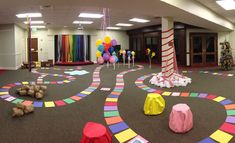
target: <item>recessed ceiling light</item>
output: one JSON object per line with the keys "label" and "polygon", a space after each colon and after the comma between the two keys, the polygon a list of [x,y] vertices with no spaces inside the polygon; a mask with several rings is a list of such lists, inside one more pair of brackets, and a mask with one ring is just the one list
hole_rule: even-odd
{"label": "recessed ceiling light", "polygon": [[[30,21],[30,24],[43,24],[45,22],[43,21]],[[24,21],[24,24],[28,24],[28,21]]]}
{"label": "recessed ceiling light", "polygon": [[119,23],[115,25],[118,26],[123,26],[128,27],[133,26],[133,24],[123,23]]}
{"label": "recessed ceiling light", "polygon": [[150,22],[150,20],[143,19],[137,18],[133,18],[128,21],[143,23]]}
{"label": "recessed ceiling light", "polygon": [[94,22],[92,21],[73,21],[73,24],[92,24]]}
{"label": "recessed ceiling light", "polygon": [[89,13],[81,13],[80,12],[79,17],[88,18],[100,18],[104,16],[103,14]]}
{"label": "recessed ceiling light", "polygon": [[47,28],[43,25],[32,25],[31,28]]}
{"label": "recessed ceiling light", "polygon": [[42,17],[42,14],[40,13],[22,13],[15,15],[19,18],[25,18],[38,17]]}
{"label": "recessed ceiling light", "polygon": [[226,10],[235,10],[235,1],[233,0],[217,0],[216,3]]}
{"label": "recessed ceiling light", "polygon": [[117,30],[122,28],[119,27],[106,27],[106,29],[113,30]]}

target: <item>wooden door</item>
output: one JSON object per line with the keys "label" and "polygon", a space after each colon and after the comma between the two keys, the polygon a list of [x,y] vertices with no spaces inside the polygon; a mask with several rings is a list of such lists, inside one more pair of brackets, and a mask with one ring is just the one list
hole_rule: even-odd
{"label": "wooden door", "polygon": [[31,45],[32,57],[32,61],[38,61],[38,38],[31,38]]}
{"label": "wooden door", "polygon": [[[152,60],[154,63],[161,64],[161,46],[160,35],[159,37],[158,33],[155,34],[151,36],[152,35],[145,35],[145,46],[144,44],[145,49],[148,48],[153,52],[157,53],[156,54],[156,56],[152,58]],[[148,59],[147,57],[146,59]]]}
{"label": "wooden door", "polygon": [[215,33],[193,33],[191,34],[190,35],[190,40],[191,58],[191,66],[213,66],[217,65],[217,34]]}
{"label": "wooden door", "polygon": [[130,42],[131,48],[129,49],[135,51],[136,55],[135,56],[136,61],[144,61],[144,57],[143,55],[145,54],[143,50],[143,45],[142,47],[143,43],[143,36],[141,35],[137,35],[139,36],[134,36],[129,39],[131,39]]}

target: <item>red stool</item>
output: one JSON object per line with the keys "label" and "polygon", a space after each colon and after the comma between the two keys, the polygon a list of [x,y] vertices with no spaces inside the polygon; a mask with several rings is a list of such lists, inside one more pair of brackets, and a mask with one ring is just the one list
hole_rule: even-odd
{"label": "red stool", "polygon": [[87,122],[83,130],[83,136],[80,142],[81,143],[112,143],[112,139],[111,135],[112,136],[110,132],[101,124],[96,123],[92,122]]}

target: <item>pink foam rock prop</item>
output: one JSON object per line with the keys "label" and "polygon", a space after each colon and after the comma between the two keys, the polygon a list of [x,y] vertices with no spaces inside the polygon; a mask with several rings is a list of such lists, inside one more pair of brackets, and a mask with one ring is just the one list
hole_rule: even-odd
{"label": "pink foam rock prop", "polygon": [[188,105],[186,104],[177,104],[172,107],[172,110],[170,114],[169,123],[169,128],[176,133],[185,133],[192,129],[193,125],[193,115]]}

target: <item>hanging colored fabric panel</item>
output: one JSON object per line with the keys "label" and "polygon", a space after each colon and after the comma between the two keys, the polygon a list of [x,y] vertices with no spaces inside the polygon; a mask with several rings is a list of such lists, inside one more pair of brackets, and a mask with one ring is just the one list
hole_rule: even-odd
{"label": "hanging colored fabric panel", "polygon": [[69,35],[69,42],[70,52],[69,50],[70,54],[69,61],[73,61],[73,36],[71,35]]}
{"label": "hanging colored fabric panel", "polygon": [[89,40],[90,39],[88,35],[55,35],[55,60],[58,62],[81,62],[89,60],[90,55],[89,53],[90,49],[90,45]]}

